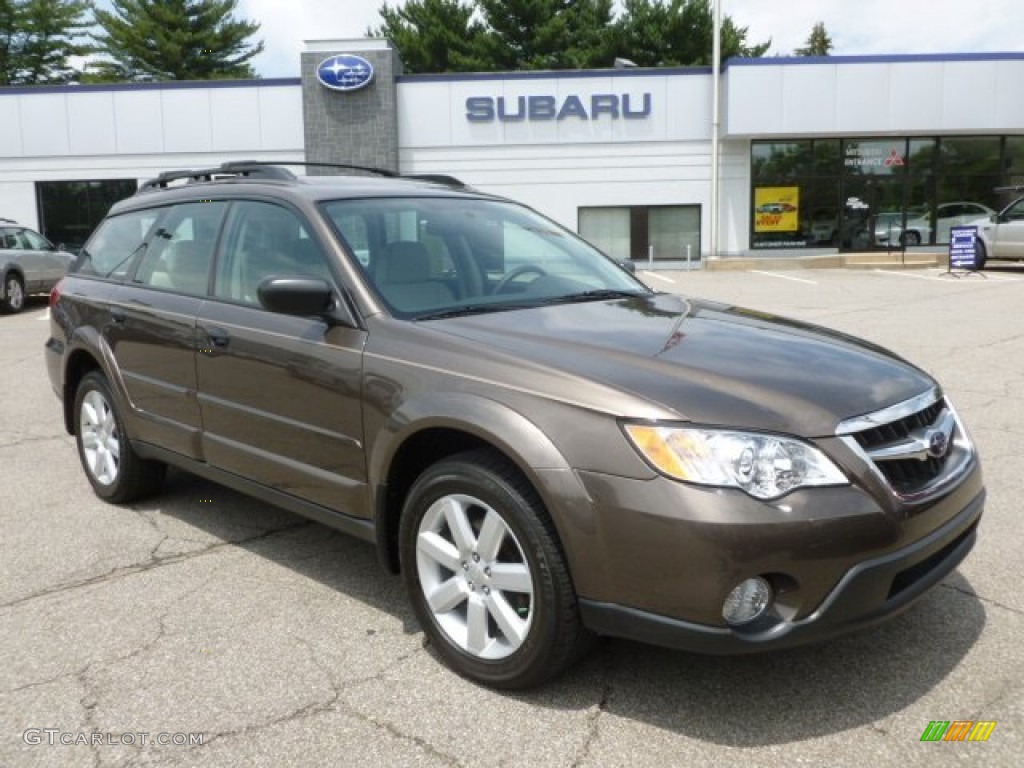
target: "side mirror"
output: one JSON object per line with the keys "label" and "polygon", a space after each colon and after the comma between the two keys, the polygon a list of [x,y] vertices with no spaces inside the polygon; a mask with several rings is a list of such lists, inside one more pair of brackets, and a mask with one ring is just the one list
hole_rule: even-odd
{"label": "side mirror", "polygon": [[266,278],[255,291],[261,304],[270,311],[307,317],[314,315],[328,317],[349,326],[354,326],[354,320],[349,313],[347,308],[337,308],[334,299],[334,291],[326,281],[318,278],[303,278],[297,275],[290,278]]}
{"label": "side mirror", "polygon": [[618,261],[618,265],[623,269],[631,274],[635,274],[636,270],[636,266],[634,262],[628,259]]}

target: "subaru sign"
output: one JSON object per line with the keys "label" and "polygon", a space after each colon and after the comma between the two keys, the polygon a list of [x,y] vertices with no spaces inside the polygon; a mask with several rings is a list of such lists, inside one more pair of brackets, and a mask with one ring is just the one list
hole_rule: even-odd
{"label": "subaru sign", "polygon": [[588,97],[572,94],[561,98],[551,95],[535,95],[512,97],[471,96],[465,101],[466,119],[471,123],[565,120],[569,118],[584,120],[597,120],[603,116],[613,120],[635,120],[649,118],[652,113],[652,98],[650,93],[644,93],[638,99],[634,94],[593,94]]}
{"label": "subaru sign", "polygon": [[339,91],[355,91],[368,85],[372,80],[374,73],[374,69],[371,63],[362,57],[350,54],[338,54],[321,61],[316,72],[318,81],[326,88]]}

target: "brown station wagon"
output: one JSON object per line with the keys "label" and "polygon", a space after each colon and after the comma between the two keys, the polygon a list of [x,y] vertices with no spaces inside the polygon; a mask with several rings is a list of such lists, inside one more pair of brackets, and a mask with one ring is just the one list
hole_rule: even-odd
{"label": "brown station wagon", "polygon": [[373,542],[386,568],[402,573],[416,615],[436,651],[459,673],[499,688],[541,684],[580,656],[598,634],[711,653],[743,653],[827,638],[897,614],[953,570],[973,546],[985,496],[977,453],[953,406],[932,377],[883,349],[835,332],[754,311],[650,290],[622,266],[528,207],[470,189],[449,178],[297,177],[280,166],[236,162],[212,170],[165,173],[113,208],[51,296],[51,337],[46,344],[49,373],[89,481],[102,499],[121,504],[155,492],[171,464]]}

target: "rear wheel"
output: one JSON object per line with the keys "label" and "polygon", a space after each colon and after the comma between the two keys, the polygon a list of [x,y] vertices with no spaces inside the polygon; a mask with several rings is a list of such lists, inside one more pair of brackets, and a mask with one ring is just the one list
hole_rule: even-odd
{"label": "rear wheel", "polygon": [[19,312],[24,308],[25,300],[24,284],[19,276],[13,272],[4,277],[4,286],[3,297],[0,301],[0,308],[3,312],[12,314]]}
{"label": "rear wheel", "polygon": [[74,407],[77,446],[81,463],[96,494],[105,500],[115,503],[124,503],[150,495],[159,489],[166,471],[166,464],[141,459],[130,444],[106,379],[101,373],[94,371],[84,376],[77,389]]}
{"label": "rear wheel", "polygon": [[464,676],[498,688],[517,689],[538,685],[565,669],[589,647],[590,635],[582,626],[569,573],[552,524],[536,492],[520,473],[500,458],[485,452],[469,452],[446,459],[427,469],[414,484],[405,503],[399,535],[403,576],[415,612],[433,646],[451,667]]}
{"label": "rear wheel", "polygon": [[921,242],[921,237],[919,232],[912,230],[908,230],[903,237],[905,246],[918,246]]}

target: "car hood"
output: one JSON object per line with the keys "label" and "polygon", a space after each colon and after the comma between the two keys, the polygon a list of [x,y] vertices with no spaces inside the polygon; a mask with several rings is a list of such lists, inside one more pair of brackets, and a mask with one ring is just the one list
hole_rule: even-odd
{"label": "car hood", "polygon": [[566,374],[564,381],[542,387],[572,387],[569,391],[545,393],[565,399],[567,395],[586,407],[600,407],[600,403],[588,403],[586,388],[579,383],[588,380],[633,396],[606,410],[629,417],[628,403],[635,397],[668,411],[664,416],[701,423],[791,433],[811,437],[833,435],[839,421],[878,410],[921,394],[937,386],[931,377],[884,349],[834,331],[746,309],[664,294],[509,311],[429,322],[435,330],[458,336],[522,361],[521,381],[507,383],[535,390],[538,380],[530,375],[537,366]]}

